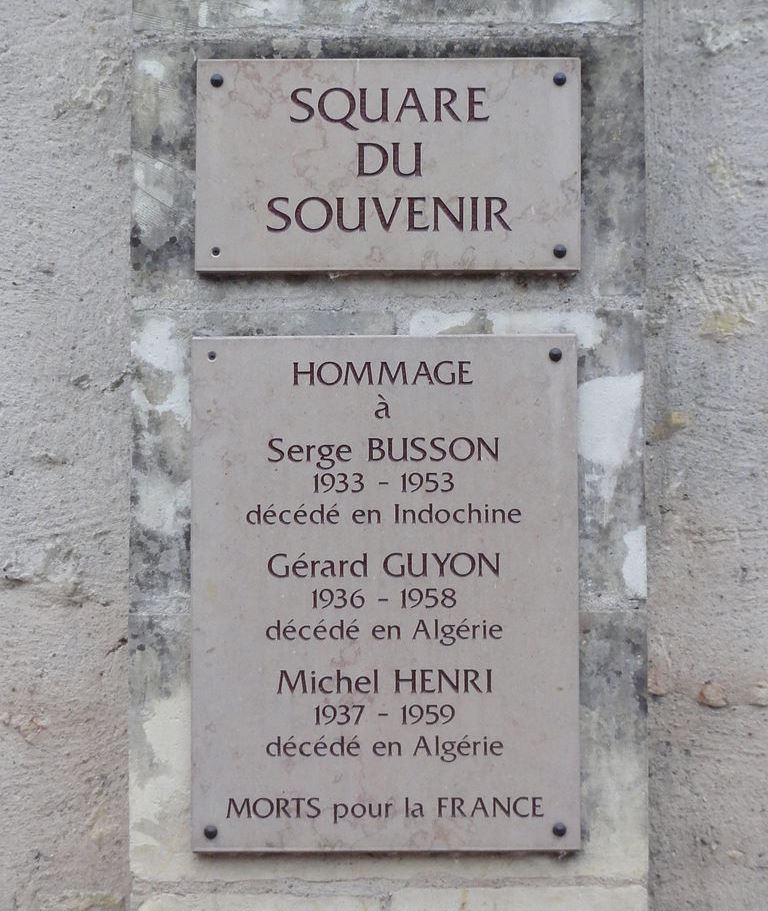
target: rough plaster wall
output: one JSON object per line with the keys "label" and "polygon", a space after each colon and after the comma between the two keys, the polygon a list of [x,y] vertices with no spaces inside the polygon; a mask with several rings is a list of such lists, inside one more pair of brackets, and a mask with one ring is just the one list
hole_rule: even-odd
{"label": "rough plaster wall", "polygon": [[0,63],[3,87],[0,108],[0,196],[2,351],[0,362],[0,801],[0,910],[5,911],[106,911],[123,907],[127,886],[126,608],[128,433],[127,247],[129,199],[127,78],[129,63],[129,4],[120,0],[76,3],[41,0],[31,4],[0,3]]}
{"label": "rough plaster wall", "polygon": [[646,5],[646,58],[649,230],[648,434],[647,459],[651,657],[651,745],[652,885],[655,911],[763,911],[768,905],[768,604],[766,598],[768,535],[768,279],[765,245],[768,234],[768,94],[768,8],[765,3],[728,0],[654,1]]}

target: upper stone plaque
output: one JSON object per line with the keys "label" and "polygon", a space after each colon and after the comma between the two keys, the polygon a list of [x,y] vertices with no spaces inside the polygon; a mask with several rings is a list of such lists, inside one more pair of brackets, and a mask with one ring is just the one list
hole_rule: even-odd
{"label": "upper stone plaque", "polygon": [[203,60],[198,63],[196,269],[203,272],[388,271],[578,270],[580,263],[580,60],[567,58],[513,58],[509,59]]}

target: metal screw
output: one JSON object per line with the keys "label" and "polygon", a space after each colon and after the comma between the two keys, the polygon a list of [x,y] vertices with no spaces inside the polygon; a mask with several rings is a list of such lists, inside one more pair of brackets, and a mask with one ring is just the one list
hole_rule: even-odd
{"label": "metal screw", "polygon": [[560,361],[562,357],[562,350],[556,347],[549,350],[549,357],[551,361],[555,362],[555,363]]}
{"label": "metal screw", "polygon": [[219,73],[213,73],[210,78],[210,82],[212,86],[217,88],[222,86],[224,82],[224,77]]}
{"label": "metal screw", "polygon": [[556,258],[561,259],[565,257],[567,253],[567,248],[562,244],[557,244],[553,249],[553,253]]}
{"label": "metal screw", "polygon": [[221,250],[218,246],[214,246],[211,250],[211,255],[215,257],[219,256],[221,252]]}
{"label": "metal screw", "polygon": [[212,840],[216,838],[218,833],[217,827],[210,824],[205,826],[204,830],[204,834],[207,839]]}
{"label": "metal screw", "polygon": [[554,83],[558,86],[561,86],[565,84],[567,80],[567,76],[564,72],[558,71],[560,72],[555,73],[553,79]]}
{"label": "metal screw", "polygon": [[217,355],[215,351],[212,350],[208,352],[208,358],[210,361],[214,361],[216,359]]}
{"label": "metal screw", "polygon": [[561,822],[558,822],[554,824],[552,831],[554,835],[559,838],[562,838],[567,833],[567,828],[565,824]]}

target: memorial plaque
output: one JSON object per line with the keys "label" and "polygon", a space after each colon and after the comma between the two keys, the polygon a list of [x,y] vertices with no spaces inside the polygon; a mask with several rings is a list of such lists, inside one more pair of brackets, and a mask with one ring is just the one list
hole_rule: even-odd
{"label": "memorial plaque", "polygon": [[193,848],[199,851],[483,851],[576,849],[580,846],[578,713],[576,347],[573,335],[509,337],[221,338],[193,340],[193,500],[192,533],[193,657]]}
{"label": "memorial plaque", "polygon": [[580,60],[573,58],[511,58],[501,59],[200,60],[198,64],[197,123],[196,269],[215,272],[352,270],[467,271],[492,270],[576,270],[580,263]]}

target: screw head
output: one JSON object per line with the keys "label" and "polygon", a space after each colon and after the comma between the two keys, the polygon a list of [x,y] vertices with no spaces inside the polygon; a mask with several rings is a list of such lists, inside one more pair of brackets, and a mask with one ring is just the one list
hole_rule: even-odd
{"label": "screw head", "polygon": [[560,361],[562,357],[562,353],[561,349],[555,347],[549,350],[549,356],[550,360],[556,363]]}
{"label": "screw head", "polygon": [[565,824],[561,822],[558,822],[553,825],[553,833],[556,837],[561,838],[567,833],[567,828]]}
{"label": "screw head", "polygon": [[556,258],[561,259],[565,257],[567,253],[567,248],[562,244],[557,244],[553,249],[553,254]]}
{"label": "screw head", "polygon": [[211,248],[211,254],[213,257],[217,257],[221,254],[221,249],[217,246],[215,246]]}
{"label": "screw head", "polygon": [[555,73],[553,77],[553,82],[558,86],[564,85],[567,81],[567,77],[564,72],[558,71],[560,72]]}
{"label": "screw head", "polygon": [[210,351],[209,351],[207,356],[208,356],[209,361],[213,361],[216,359],[217,355],[216,351],[212,350]]}
{"label": "screw head", "polygon": [[210,78],[210,82],[212,86],[217,88],[222,86],[224,82],[224,77],[219,73],[213,73]]}
{"label": "screw head", "polygon": [[218,833],[217,826],[210,824],[205,826],[204,831],[204,835],[208,840],[212,840],[216,838]]}

